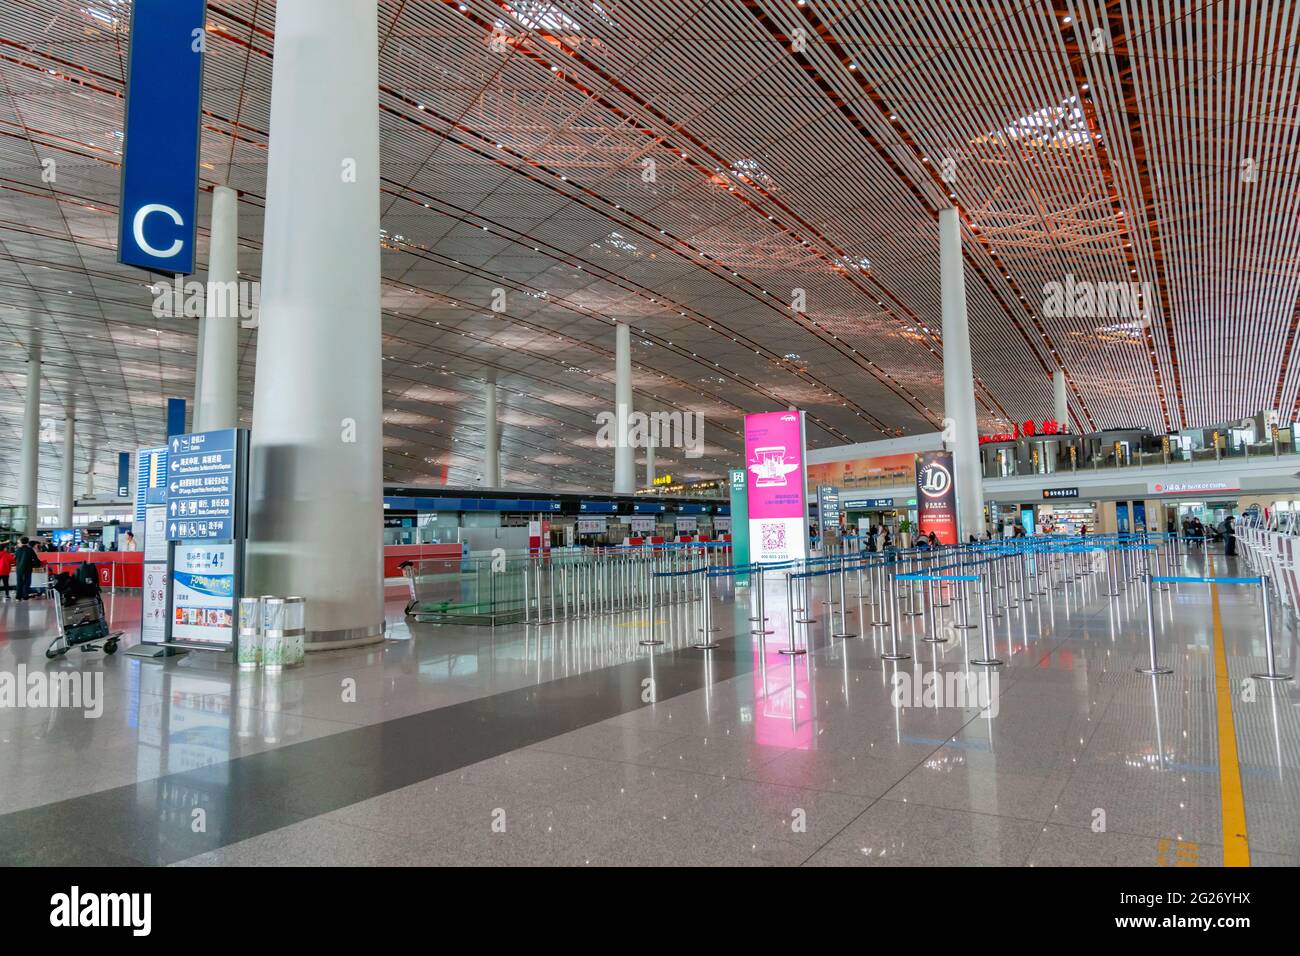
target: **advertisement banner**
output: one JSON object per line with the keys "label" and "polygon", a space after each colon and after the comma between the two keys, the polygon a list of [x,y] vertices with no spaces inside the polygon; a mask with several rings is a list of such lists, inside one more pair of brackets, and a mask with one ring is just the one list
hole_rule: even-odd
{"label": "advertisement banner", "polygon": [[753,561],[770,562],[806,559],[808,548],[803,412],[781,411],[745,416],[745,437],[750,548]]}
{"label": "advertisement banner", "polygon": [[915,478],[917,493],[918,532],[922,535],[935,534],[940,544],[948,545],[958,543],[958,527],[952,453],[947,451],[930,451],[916,455]]}
{"label": "advertisement banner", "polygon": [[182,543],[175,546],[172,580],[172,640],[227,646],[233,645],[236,602],[236,544],[223,544]]}
{"label": "advertisement banner", "polygon": [[906,486],[913,481],[914,457],[913,452],[807,465],[807,476],[810,488],[825,485],[834,486],[844,491],[874,487]]}
{"label": "advertisement banner", "polygon": [[577,530],[579,534],[604,534],[607,530],[607,519],[603,517],[579,517],[577,520]]}

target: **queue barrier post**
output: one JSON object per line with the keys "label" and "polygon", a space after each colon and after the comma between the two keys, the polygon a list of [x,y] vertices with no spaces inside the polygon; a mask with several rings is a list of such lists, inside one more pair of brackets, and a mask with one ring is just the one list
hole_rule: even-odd
{"label": "queue barrier post", "polygon": [[898,661],[910,659],[911,655],[906,653],[900,653],[898,646],[898,596],[897,589],[898,577],[896,572],[894,578],[888,589],[890,596],[891,649],[889,653],[882,653],[881,659],[891,661]]}
{"label": "queue barrier post", "polygon": [[767,618],[765,612],[765,588],[764,565],[759,563],[756,575],[758,624],[757,629],[751,629],[751,634],[757,635],[761,638],[774,632],[766,628]]}
{"label": "queue barrier post", "polygon": [[707,549],[704,549],[702,555],[702,566],[699,570],[702,576],[701,585],[703,604],[702,626],[700,630],[704,636],[700,641],[693,645],[694,649],[708,651],[719,648],[719,643],[711,638],[711,634],[720,629],[713,625],[711,602],[711,590],[709,582],[709,572],[710,568]]}
{"label": "queue barrier post", "polygon": [[1149,668],[1135,668],[1136,672],[1152,676],[1171,674],[1173,669],[1160,667],[1157,661],[1157,654],[1155,637],[1152,592],[1154,582],[1151,575],[1147,575],[1145,591],[1145,605],[1148,634],[1149,656]]}
{"label": "queue barrier post", "polygon": [[806,654],[806,649],[798,646],[797,642],[793,602],[795,572],[786,571],[788,617],[789,621],[788,628],[788,647],[779,648],[777,653],[788,656],[796,656]]}
{"label": "queue barrier post", "polygon": [[1277,674],[1273,632],[1271,618],[1271,610],[1267,576],[1261,575],[1259,579],[1265,635],[1267,661],[1268,669],[1267,673],[1258,673],[1250,675],[1256,679],[1271,681],[1285,681],[1293,679],[1291,674]]}
{"label": "queue barrier post", "polygon": [[640,646],[650,647],[662,645],[664,642],[656,636],[655,573],[656,563],[652,555],[652,559],[646,562],[649,628],[649,635],[638,642]]}
{"label": "queue barrier post", "polygon": [[843,552],[840,553],[838,567],[839,589],[840,625],[838,633],[831,634],[833,638],[844,639],[856,637],[857,635],[847,631],[846,611],[847,605],[845,597],[845,586],[844,581],[845,569]]}
{"label": "queue barrier post", "polygon": [[981,618],[980,626],[983,650],[983,658],[971,660],[971,663],[978,666],[1001,666],[1004,662],[994,656],[994,652],[990,645],[990,618],[986,611],[986,593],[984,575],[980,573],[977,577]]}

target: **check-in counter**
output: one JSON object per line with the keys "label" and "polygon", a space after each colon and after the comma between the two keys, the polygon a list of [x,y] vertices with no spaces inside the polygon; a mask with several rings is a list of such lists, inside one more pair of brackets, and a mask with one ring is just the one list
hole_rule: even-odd
{"label": "check-in counter", "polygon": [[[50,576],[66,571],[72,574],[84,561],[95,565],[102,588],[141,588],[143,584],[143,552],[74,552],[40,553],[39,556]],[[393,545],[384,547],[383,564],[385,578],[402,578],[400,566],[404,561],[443,558],[462,558],[468,555],[467,549],[459,543],[449,544]]]}
{"label": "check-in counter", "polygon": [[468,546],[460,543],[444,544],[390,545],[384,547],[384,555],[383,562],[385,579],[402,577],[401,564],[407,561],[435,559],[447,559],[466,558],[469,554]]}
{"label": "check-in counter", "polygon": [[76,552],[39,553],[39,557],[51,577],[62,572],[73,573],[83,563],[88,562],[95,566],[101,588],[141,588],[143,584],[143,553],[138,551],[132,552]]}

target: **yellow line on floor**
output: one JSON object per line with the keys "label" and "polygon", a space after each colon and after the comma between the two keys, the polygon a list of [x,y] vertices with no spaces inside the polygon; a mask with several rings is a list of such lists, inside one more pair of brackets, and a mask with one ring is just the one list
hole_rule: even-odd
{"label": "yellow line on floor", "polygon": [[[1235,724],[1232,709],[1232,683],[1228,669],[1218,589],[1218,585],[1211,585],[1213,637],[1215,670],[1214,680],[1216,704],[1220,791],[1223,840],[1223,865],[1230,867],[1250,867],[1250,859]],[[1214,574],[1214,562],[1210,558],[1210,575]]]}

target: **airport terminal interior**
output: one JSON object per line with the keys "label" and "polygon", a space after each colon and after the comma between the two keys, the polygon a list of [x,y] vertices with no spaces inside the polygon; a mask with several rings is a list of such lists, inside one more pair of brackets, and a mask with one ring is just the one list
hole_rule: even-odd
{"label": "airport terminal interior", "polygon": [[1300,865],[1300,359],[1293,353],[1300,316],[1300,6],[1272,0],[5,0],[0,23],[0,864],[31,866],[1283,867]]}

